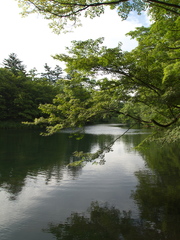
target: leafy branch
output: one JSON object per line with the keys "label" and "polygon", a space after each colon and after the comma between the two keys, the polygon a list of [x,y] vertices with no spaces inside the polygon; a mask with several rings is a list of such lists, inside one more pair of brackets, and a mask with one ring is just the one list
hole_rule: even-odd
{"label": "leafy branch", "polygon": [[[68,166],[74,166],[72,167],[79,165],[89,162],[93,162],[93,164],[98,164],[103,165],[105,162],[105,154],[113,150],[112,149],[112,148],[115,142],[125,135],[130,129],[132,129],[135,124],[132,125],[132,126],[128,128],[125,132],[113,140],[112,142],[101,149],[100,149],[94,153],[84,153],[83,151],[77,152],[79,151],[75,151],[73,155],[78,158],[80,158],[80,160],[78,160],[72,163],[69,163]],[[96,160],[100,159],[99,162]]]}

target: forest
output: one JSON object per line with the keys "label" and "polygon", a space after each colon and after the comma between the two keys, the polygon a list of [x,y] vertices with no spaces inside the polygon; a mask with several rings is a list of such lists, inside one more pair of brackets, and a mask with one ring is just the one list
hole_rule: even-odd
{"label": "forest", "polygon": [[180,128],[179,124],[180,114],[180,18],[180,6],[177,0],[165,0],[161,1],[155,0],[114,1],[84,0],[73,1],[53,0],[18,0],[23,15],[37,12],[50,21],[50,27],[58,34],[67,30],[67,26],[71,24],[75,27],[79,27],[82,15],[93,18],[104,13],[105,8],[109,8],[125,20],[132,11],[139,13],[146,11],[151,20],[151,25],[147,27],[139,27],[127,34],[138,42],[138,46],[130,52],[122,51],[122,46],[120,42],[116,48],[109,48],[103,44],[104,38],[90,39],[83,41],[72,41],[71,47],[66,47],[66,54],[56,54],[54,58],[66,64],[64,71],[58,65],[53,69],[46,64],[44,66],[44,73],[37,73],[35,68],[27,73],[22,62],[15,53],[11,53],[3,62],[4,67],[0,69],[0,122],[12,120],[46,127],[46,134],[50,135],[64,128],[73,127],[81,127],[89,123],[114,119],[120,123],[132,124],[137,123],[153,129],[152,139],[169,143],[178,141],[180,137]]}
{"label": "forest", "polygon": [[11,122],[20,123],[23,121],[32,121],[36,117],[41,117],[41,112],[39,108],[39,104],[52,103],[53,98],[59,93],[60,86],[57,82],[58,79],[61,79],[62,73],[62,69],[58,65],[53,69],[46,64],[44,66],[44,73],[37,73],[37,70],[35,68],[27,72],[26,67],[23,63],[18,57],[15,53],[10,53],[8,58],[4,60],[2,64],[4,68],[0,68],[0,118],[1,124],[5,122]]}

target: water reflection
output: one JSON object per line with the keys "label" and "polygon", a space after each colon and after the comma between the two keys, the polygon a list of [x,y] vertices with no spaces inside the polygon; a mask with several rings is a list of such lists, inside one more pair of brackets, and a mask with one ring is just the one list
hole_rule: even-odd
{"label": "water reflection", "polygon": [[180,152],[177,144],[172,144],[170,148],[166,146],[162,148],[155,145],[156,144],[151,144],[151,148],[145,150],[141,150],[149,170],[141,170],[136,172],[135,175],[137,176],[139,184],[137,186],[136,191],[131,195],[136,201],[138,205],[140,212],[140,217],[147,221],[151,222],[163,232],[167,239],[180,239],[180,233],[179,229],[180,221]]}
{"label": "water reflection", "polygon": [[72,156],[74,151],[80,151],[89,152],[95,149],[102,148],[111,141],[115,137],[112,135],[93,135],[87,134],[83,139],[78,141],[74,138],[69,138],[69,133],[62,133],[47,137],[43,137],[39,135],[39,132],[30,130],[29,131],[21,130],[1,130],[0,141],[0,186],[8,192],[10,193],[10,199],[15,200],[25,185],[27,177],[34,178],[40,175],[44,177],[46,184],[55,179],[58,183],[62,180],[65,173],[74,180],[81,174],[81,167],[72,167],[66,168],[67,164],[75,160]]}
{"label": "water reflection", "polygon": [[[97,202],[92,202],[87,212],[81,213],[76,212],[71,214],[64,223],[55,224],[51,223],[45,232],[52,233],[57,240],[82,239],[92,240],[99,239],[104,240],[109,239],[136,240],[165,240],[167,239],[176,240],[180,239],[180,233],[179,229],[180,221],[180,156],[179,145],[173,144],[169,146],[160,147],[152,143],[150,148],[138,150],[143,157],[146,164],[147,168],[134,172],[138,180],[138,184],[130,197],[135,201],[139,210],[139,215],[135,218],[131,216],[131,211],[124,211],[109,205],[107,203],[103,205]],[[127,135],[122,138],[128,144],[124,145],[128,148],[137,145],[142,137]]]}
{"label": "water reflection", "polygon": [[[131,150],[144,139],[145,134],[135,134],[135,130],[119,139],[113,147],[114,151],[107,154],[107,163],[103,166],[96,166],[89,164],[84,168],[80,166],[66,168],[67,164],[72,160],[72,152],[77,151],[91,152],[103,147],[113,141],[118,135],[109,134],[115,131],[114,126],[102,126],[102,133],[99,129],[97,135],[97,127],[92,127],[92,135],[89,126],[83,139],[78,141],[69,137],[69,133],[62,133],[47,137],[40,137],[38,131],[1,131],[0,140],[0,171],[1,203],[1,221],[0,226],[5,237],[0,236],[1,239],[8,239],[19,240],[23,239],[34,240],[49,240],[53,238],[67,240],[71,239],[104,240],[109,239],[142,240],[180,240],[180,234],[179,228],[180,222],[180,157],[179,146],[173,145],[162,148],[152,144],[148,149]],[[47,222],[54,222],[45,229],[51,234],[42,233],[41,229],[47,226]],[[118,134],[123,133],[124,129],[118,128]],[[10,199],[16,201],[7,201],[7,194]],[[105,201],[110,203],[100,204]],[[24,236],[28,230],[28,236]],[[84,212],[89,205],[88,211]]]}
{"label": "water reflection", "polygon": [[107,203],[103,204],[96,202],[92,202],[90,207],[88,208],[87,212],[81,213],[76,212],[71,214],[64,223],[60,223],[56,224],[52,223],[49,224],[48,228],[42,230],[52,234],[56,240],[92,240],[141,240],[156,240],[154,239],[162,240],[167,239],[165,234],[155,225],[151,222],[137,219],[133,219],[130,211],[121,211],[113,206],[111,206]]}

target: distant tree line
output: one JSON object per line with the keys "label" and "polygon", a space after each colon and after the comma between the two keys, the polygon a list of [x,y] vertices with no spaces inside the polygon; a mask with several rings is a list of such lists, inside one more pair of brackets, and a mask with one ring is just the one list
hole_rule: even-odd
{"label": "distant tree line", "polygon": [[61,80],[63,72],[60,66],[56,65],[57,66],[53,69],[45,62],[44,68],[44,72],[38,74],[36,68],[33,69],[28,72],[26,71],[26,67],[21,60],[20,61],[15,53],[11,53],[8,58],[3,60],[2,65],[3,66],[0,70],[0,121],[19,121],[17,122],[26,121],[32,121],[36,117],[42,116],[41,111],[39,108],[39,104],[49,104],[53,102],[53,99],[59,91],[62,86],[58,80]]}

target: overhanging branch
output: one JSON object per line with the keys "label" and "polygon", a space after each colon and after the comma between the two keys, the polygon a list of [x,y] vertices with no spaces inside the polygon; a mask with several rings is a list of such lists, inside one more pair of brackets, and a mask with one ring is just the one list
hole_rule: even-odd
{"label": "overhanging branch", "polygon": [[[88,3],[89,4],[84,3],[70,2],[63,2],[54,0],[50,0],[51,4],[50,3],[51,9],[51,10],[48,9],[48,5],[42,6],[44,5],[34,3],[32,0],[28,0],[28,2],[32,4],[38,11],[43,12],[43,11],[53,15],[60,18],[69,17],[75,15],[80,12],[82,12],[89,8],[94,7],[105,6],[118,5],[121,3],[127,2],[130,0],[111,1]],[[147,3],[155,5],[158,7],[163,8],[176,14],[180,14],[177,11],[173,10],[173,8],[180,9],[180,5],[166,2],[162,1],[154,0],[145,0],[144,3]],[[57,8],[55,9],[57,10],[61,8],[64,9],[64,12],[58,13],[58,11],[53,11],[53,7]],[[72,9],[70,10],[65,8],[68,7],[72,7]],[[75,7],[78,9],[73,9],[73,7]],[[170,8],[165,8],[165,7],[169,7]]]}
{"label": "overhanging branch", "polygon": [[156,125],[161,127],[166,128],[177,122],[179,120],[180,116],[177,116],[174,120],[167,124],[162,124],[153,119],[151,121]]}
{"label": "overhanging branch", "polygon": [[157,0],[148,0],[144,2],[151,3],[155,3],[160,5],[164,5],[170,7],[176,8],[180,9],[180,5],[170,3]]}

